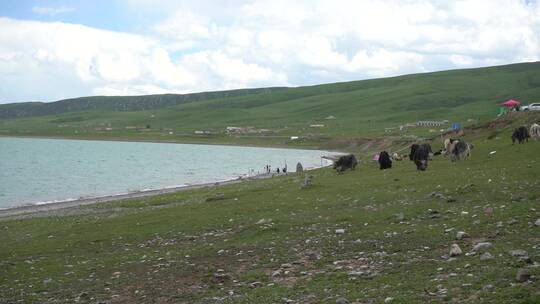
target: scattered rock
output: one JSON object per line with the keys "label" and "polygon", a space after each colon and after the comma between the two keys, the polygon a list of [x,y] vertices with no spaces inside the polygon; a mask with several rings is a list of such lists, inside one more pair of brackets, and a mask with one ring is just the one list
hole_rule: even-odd
{"label": "scattered rock", "polygon": [[385,297],[384,303],[389,303],[393,302],[394,299],[391,297],[387,297],[386,299]]}
{"label": "scattered rock", "polygon": [[507,221],[508,225],[513,225],[518,223],[518,220],[514,219],[509,220],[508,223]]}
{"label": "scattered rock", "polygon": [[528,256],[528,253],[524,250],[518,249],[516,250],[512,250],[508,253],[512,256],[517,257],[523,257]]}
{"label": "scattered rock", "polygon": [[264,219],[261,219],[257,222],[255,223],[258,225],[260,225],[272,223],[272,219],[270,218],[266,219],[262,218]]}
{"label": "scattered rock", "polygon": [[486,284],[488,285],[483,286],[482,290],[485,291],[493,291],[495,288],[495,286],[491,284]]}
{"label": "scattered rock", "polygon": [[462,240],[466,238],[470,238],[469,234],[463,231],[458,231],[456,234],[456,239],[458,240]]}
{"label": "scattered rock", "polygon": [[334,233],[339,235],[340,234],[344,234],[345,233],[345,229],[337,229],[334,231],[336,232]]}
{"label": "scattered rock", "polygon": [[458,256],[462,254],[462,251],[458,244],[452,244],[450,250],[450,254],[449,254],[451,257]]}
{"label": "scattered rock", "polygon": [[519,270],[516,276],[516,281],[521,282],[525,282],[529,280],[531,276],[529,270],[524,268]]}
{"label": "scattered rock", "polygon": [[480,257],[480,260],[486,260],[493,259],[494,257],[493,255],[488,252],[483,253]]}
{"label": "scattered rock", "polygon": [[399,214],[395,214],[395,216],[396,220],[400,222],[405,220],[405,217],[403,213],[397,213]]}
{"label": "scattered rock", "polygon": [[535,226],[540,227],[540,218],[536,220],[534,224]]}
{"label": "scattered rock", "polygon": [[341,297],[337,299],[336,300],[336,304],[347,304],[351,303],[345,298]]}
{"label": "scattered rock", "polygon": [[251,283],[248,285],[252,288],[256,288],[264,286],[263,285],[263,283],[258,281],[256,281]]}
{"label": "scattered rock", "polygon": [[483,251],[491,248],[492,247],[492,243],[488,242],[479,242],[481,243],[477,243],[473,248],[473,251]]}
{"label": "scattered rock", "polygon": [[218,272],[220,273],[214,273],[213,277],[213,281],[216,283],[224,283],[231,280],[232,279],[230,275],[231,274],[224,273]]}
{"label": "scattered rock", "polygon": [[448,199],[441,193],[439,192],[432,192],[427,196],[430,198],[438,198],[444,200]]}

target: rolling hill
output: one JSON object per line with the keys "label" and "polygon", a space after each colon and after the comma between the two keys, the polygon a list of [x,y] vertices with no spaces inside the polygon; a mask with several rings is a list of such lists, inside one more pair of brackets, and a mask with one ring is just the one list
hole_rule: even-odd
{"label": "rolling hill", "polygon": [[[289,88],[252,89],[182,95],[157,95],[130,97],[86,97],[59,101],[52,103],[28,103],[0,105],[0,134],[5,135],[160,141],[284,146],[331,147],[335,141],[351,141],[368,136],[392,135],[407,136],[406,131],[396,133],[397,127],[420,120],[445,120],[467,124],[482,122],[495,117],[499,102],[512,98],[520,100],[525,104],[540,100],[540,62],[491,67],[416,74],[387,78]],[[224,129],[228,126],[243,128],[252,127],[234,135],[226,134]],[[431,128],[415,129],[414,134],[427,135],[440,130]],[[290,136],[298,136],[299,140],[291,141]]]}

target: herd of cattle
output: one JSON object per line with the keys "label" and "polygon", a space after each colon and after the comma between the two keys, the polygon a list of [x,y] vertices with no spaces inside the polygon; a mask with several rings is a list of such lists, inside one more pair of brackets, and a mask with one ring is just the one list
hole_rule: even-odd
{"label": "herd of cattle", "polygon": [[[425,143],[421,144],[414,144],[410,147],[410,151],[408,158],[415,163],[417,170],[424,171],[427,169],[429,160],[436,155],[442,155],[446,156],[453,162],[468,159],[471,155],[471,151],[475,146],[461,139],[457,139],[447,138],[444,142],[443,149],[433,152],[430,144]],[[520,144],[528,141],[528,138],[540,139],[540,125],[533,123],[529,130],[526,126],[521,126],[515,129],[511,137],[513,145],[516,141]],[[348,169],[354,170],[358,164],[357,158],[352,154],[348,154],[339,157],[334,163],[334,168],[338,172],[342,172]],[[407,155],[404,156],[394,153],[391,157],[387,151],[383,151],[378,154],[378,162],[381,170],[390,169],[393,161],[400,161],[407,157]]]}

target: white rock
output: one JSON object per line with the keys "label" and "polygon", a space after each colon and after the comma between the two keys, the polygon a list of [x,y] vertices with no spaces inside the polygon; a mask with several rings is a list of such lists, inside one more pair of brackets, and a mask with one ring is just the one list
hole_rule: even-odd
{"label": "white rock", "polygon": [[473,251],[480,251],[490,249],[492,247],[492,243],[488,242],[479,242],[481,243],[477,243],[473,248]]}
{"label": "white rock", "polygon": [[534,224],[535,226],[540,227],[540,218],[536,220]]}
{"label": "white rock", "polygon": [[492,256],[494,255],[492,255],[488,252],[483,253],[480,257],[480,260],[487,260],[495,258]]}
{"label": "white rock", "polygon": [[456,239],[458,240],[460,240],[471,237],[466,232],[462,231],[458,231],[456,234]]}
{"label": "white rock", "polygon": [[458,256],[462,254],[462,251],[458,244],[452,244],[450,250],[450,254],[449,254],[451,257]]}
{"label": "white rock", "polygon": [[345,233],[345,229],[336,229],[335,232],[337,234],[344,234]]}

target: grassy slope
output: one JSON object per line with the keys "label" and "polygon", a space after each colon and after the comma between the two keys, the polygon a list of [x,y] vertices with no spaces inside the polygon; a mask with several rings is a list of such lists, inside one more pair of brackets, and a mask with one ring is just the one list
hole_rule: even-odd
{"label": "grassy slope", "polygon": [[[303,176],[295,175],[217,188],[183,192],[140,200],[126,201],[83,207],[87,215],[50,217],[30,220],[11,220],[0,222],[0,286],[2,302],[31,302],[134,303],[283,303],[285,298],[301,303],[333,303],[340,296],[363,303],[381,303],[387,297],[394,297],[394,303],[536,303],[540,301],[539,283],[517,283],[514,278],[519,267],[529,267],[532,274],[539,277],[539,267],[530,267],[507,253],[513,249],[525,249],[535,263],[540,261],[540,228],[530,224],[540,217],[540,179],[540,141],[511,146],[509,138],[511,127],[501,124],[499,129],[468,132],[468,139],[475,144],[472,159],[454,164],[441,157],[432,162],[426,172],[417,172],[410,161],[395,162],[392,170],[379,171],[373,163],[363,163],[356,171],[338,175],[328,168],[313,172],[314,186],[307,189],[298,188]],[[481,262],[478,255],[462,256],[450,261],[443,258],[459,230],[467,231],[473,238],[456,242],[468,253],[476,241],[484,240],[492,242],[494,259]],[[213,279],[219,268],[229,276],[222,283]],[[223,192],[226,199],[207,202],[217,192]],[[531,114],[521,117],[515,124],[539,118]],[[453,200],[428,197],[434,190]],[[368,273],[357,277],[348,274],[353,270]],[[258,220],[272,218],[269,224],[257,224]],[[336,235],[334,230],[344,228],[345,234]],[[494,285],[494,290],[483,290],[487,284]],[[488,141],[487,136],[498,133],[497,137]],[[498,151],[490,158],[489,151]],[[403,219],[396,217],[401,212]]]}
{"label": "grassy slope", "polygon": [[[357,138],[380,136],[384,133],[384,128],[424,119],[445,119],[466,123],[467,119],[487,120],[495,116],[497,103],[509,98],[517,98],[527,103],[540,100],[540,63],[525,63],[505,66],[410,75],[398,77],[286,89],[270,93],[193,102],[151,111],[125,112],[80,112],[38,117],[0,121],[0,134],[112,139],[145,140],[281,146],[285,145],[330,148],[345,148],[334,144],[336,140],[353,141]],[[277,132],[269,136],[228,136],[222,133],[226,126],[249,126],[272,129]],[[145,132],[126,130],[125,126],[143,126],[150,125],[152,130]],[[208,136],[193,135],[194,130],[208,130],[217,134]],[[288,141],[291,135],[307,137],[304,141]],[[326,124],[324,128],[308,128],[313,122]],[[111,126],[114,131],[95,131],[95,128]],[[336,116],[337,120],[323,120],[330,115]],[[429,135],[427,128],[418,134]],[[175,135],[168,135],[170,131],[162,129],[172,129]]]}

